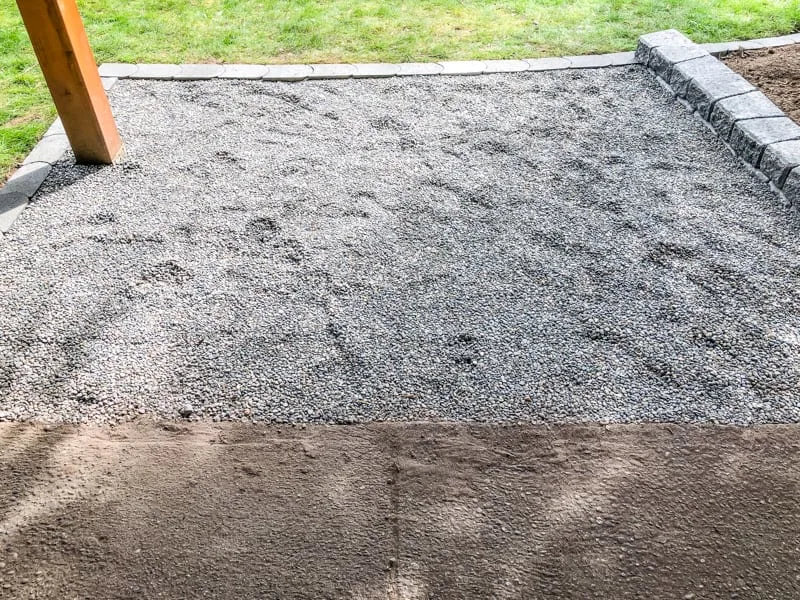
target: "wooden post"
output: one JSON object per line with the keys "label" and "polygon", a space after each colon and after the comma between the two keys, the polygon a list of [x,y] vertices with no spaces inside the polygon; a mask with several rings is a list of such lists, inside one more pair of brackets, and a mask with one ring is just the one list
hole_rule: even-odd
{"label": "wooden post", "polygon": [[78,163],[111,164],[121,152],[122,144],[88,39],[75,0],[17,0],[18,6],[46,81]]}

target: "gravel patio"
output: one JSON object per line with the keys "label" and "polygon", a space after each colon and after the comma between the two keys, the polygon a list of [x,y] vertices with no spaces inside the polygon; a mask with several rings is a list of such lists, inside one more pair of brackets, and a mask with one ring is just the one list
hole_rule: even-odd
{"label": "gravel patio", "polygon": [[38,196],[0,244],[0,418],[113,423],[143,414],[172,418],[342,423],[381,420],[458,420],[504,422],[714,422],[739,424],[800,421],[797,365],[800,354],[800,221],[764,183],[746,171],[705,126],[671,98],[642,66],[479,76],[287,83],[234,81],[184,82],[120,81],[109,93],[126,146],[126,160],[113,167],[80,167],[68,157],[57,164]]}

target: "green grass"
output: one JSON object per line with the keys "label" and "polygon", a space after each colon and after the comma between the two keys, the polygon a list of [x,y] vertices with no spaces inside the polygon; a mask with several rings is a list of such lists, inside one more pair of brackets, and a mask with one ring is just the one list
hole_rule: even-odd
{"label": "green grass", "polygon": [[[640,33],[675,27],[699,42],[725,41],[791,33],[800,29],[800,2],[796,0],[173,0],[81,0],[80,6],[98,62],[321,62],[422,61],[443,59],[512,58],[593,53],[632,49]],[[0,182],[30,149],[55,115],[31,48],[13,0],[0,0]]]}

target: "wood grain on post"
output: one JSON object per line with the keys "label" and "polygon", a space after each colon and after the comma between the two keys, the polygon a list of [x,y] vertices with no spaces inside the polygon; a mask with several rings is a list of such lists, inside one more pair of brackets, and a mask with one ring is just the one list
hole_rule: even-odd
{"label": "wood grain on post", "polygon": [[122,144],[86,33],[75,0],[17,0],[18,6],[48,86],[78,163],[111,164],[121,152]]}

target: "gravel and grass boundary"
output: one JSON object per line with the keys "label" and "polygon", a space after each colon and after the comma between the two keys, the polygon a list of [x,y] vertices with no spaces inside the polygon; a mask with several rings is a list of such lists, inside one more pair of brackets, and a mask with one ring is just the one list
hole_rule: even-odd
{"label": "gravel and grass boundary", "polygon": [[[710,55],[718,56],[741,50],[776,47],[800,43],[800,33],[796,34],[743,41],[697,45],[673,30],[642,36],[637,53],[630,52],[517,60],[449,61],[434,63],[378,63],[269,65],[239,64],[147,64],[107,63],[99,66],[107,91],[120,79],[139,79],[192,81],[218,79],[257,80],[290,82],[325,79],[376,78],[403,76],[472,75],[624,66],[641,62],[647,65],[666,83],[670,79],[675,64]],[[53,164],[59,160],[69,146],[58,118],[13,176],[0,189],[0,234],[6,233],[45,180]],[[724,102],[718,111],[718,120],[724,120],[725,127],[720,134],[748,164],[759,167],[766,144],[793,140],[797,137],[795,127],[791,122],[763,121],[744,124],[734,131],[732,120],[744,120],[723,113]],[[772,161],[779,163],[775,174],[776,191],[783,192],[790,201],[800,194],[800,170],[793,172],[787,167],[796,161],[800,146],[783,144],[773,149],[780,154]],[[760,94],[754,94],[756,104],[743,107],[738,99],[730,103],[750,120],[754,108],[761,117],[786,116]],[[719,66],[711,65],[709,73],[721,71]],[[651,49],[660,48],[652,54],[653,63],[649,65]],[[688,84],[692,77],[686,77],[683,84]]]}

